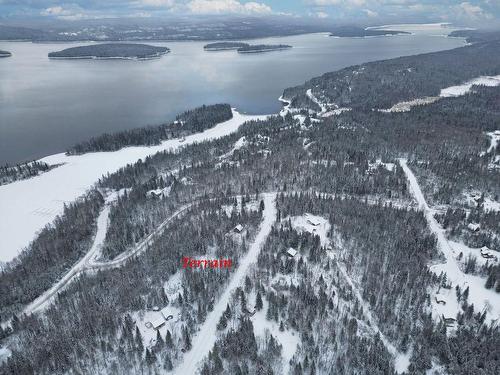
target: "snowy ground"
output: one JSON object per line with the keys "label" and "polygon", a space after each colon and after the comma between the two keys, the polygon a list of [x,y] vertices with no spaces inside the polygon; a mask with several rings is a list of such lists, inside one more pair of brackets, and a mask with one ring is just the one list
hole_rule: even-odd
{"label": "snowy ground", "polygon": [[482,76],[471,80],[467,82],[460,85],[454,86],[449,87],[441,90],[440,97],[455,97],[464,95],[470,92],[474,85],[479,85],[491,87],[498,86],[500,85],[500,75],[495,76]]}
{"label": "snowy ground", "polygon": [[290,219],[293,229],[297,230],[299,233],[303,232],[307,232],[311,233],[320,237],[321,245],[325,247],[329,245],[330,241],[328,236],[331,226],[328,220],[322,217],[307,213],[301,216],[296,216],[284,219],[285,222]]}
{"label": "snowy ground", "polygon": [[[306,90],[306,94],[312,101],[318,105],[321,109],[320,113],[318,113],[318,116],[323,117],[328,117],[341,114],[342,113],[346,111],[350,111],[352,109],[350,108],[339,108],[336,104],[332,103],[323,104],[325,103],[323,103],[313,94],[311,89]],[[328,109],[333,106],[333,109]]]}
{"label": "snowy ground", "polygon": [[289,374],[289,362],[295,353],[300,342],[299,335],[295,330],[289,328],[284,330],[283,332],[279,330],[279,326],[276,322],[267,320],[266,315],[267,307],[268,303],[266,299],[263,299],[263,309],[255,313],[255,315],[251,318],[254,328],[254,332],[255,336],[261,339],[265,339],[267,331],[282,345],[282,350],[281,357],[282,355],[283,374]]}
{"label": "snowy ground", "polygon": [[276,211],[274,194],[263,194],[265,208],[263,214],[263,220],[254,241],[251,245],[247,254],[241,260],[238,268],[231,277],[229,284],[219,299],[213,310],[209,313],[199,332],[193,337],[191,350],[185,354],[181,362],[178,367],[174,369],[174,373],[179,375],[196,374],[199,364],[213,347],[217,337],[217,324],[220,317],[223,313],[230,300],[232,294],[243,282],[250,265],[256,262],[259,253],[265,241],[271,230],[272,226],[275,221],[277,212]]}
{"label": "snowy ground", "polygon": [[181,329],[182,325],[179,323],[181,318],[180,315],[180,309],[170,305],[166,307],[160,306],[160,308],[168,312],[168,314],[173,316],[173,319],[166,321],[164,325],[157,329],[148,326],[152,321],[165,319],[160,311],[151,311],[153,310],[131,312],[130,315],[135,322],[140,331],[144,343],[146,347],[153,347],[156,343],[157,332],[159,331],[163,339],[165,338],[168,329],[171,332],[174,342],[178,341],[181,337]]}
{"label": "snowy ground", "polygon": [[243,115],[233,109],[233,118],[201,133],[197,133],[186,137],[184,143],[176,139],[164,141],[160,145],[148,147],[129,147],[113,152],[98,152],[75,156],[67,156],[63,153],[49,156],[41,160],[51,165],[64,163],[65,164],[33,178],[0,186],[0,211],[3,219],[0,223],[0,238],[2,238],[2,248],[0,254],[0,261],[8,262],[33,240],[37,232],[63,212],[64,203],[71,202],[84,193],[104,174],[113,172],[129,163],[133,163],[142,158],[163,150],[173,150],[185,145],[217,138],[233,133],[246,121],[265,118],[268,116],[257,116]]}
{"label": "snowy ground", "polygon": [[395,112],[406,112],[410,111],[412,107],[422,105],[430,104],[440,99],[439,97],[427,97],[423,98],[420,98],[408,101],[400,102],[392,106],[391,108],[387,109],[379,109],[380,112],[390,113]]}
{"label": "snowy ground", "polygon": [[0,364],[1,364],[10,357],[11,353],[11,352],[8,348],[4,347],[0,347]]}
{"label": "snowy ground", "polygon": [[490,141],[490,145],[487,151],[489,153],[495,151],[500,141],[500,130],[495,130],[497,131],[487,133],[491,140]]}
{"label": "snowy ground", "polygon": [[[442,272],[446,273],[448,282],[452,284],[452,289],[449,291],[442,289],[435,295],[431,297],[433,310],[433,317],[438,320],[443,314],[445,318],[455,318],[460,309],[456,299],[455,288],[458,284],[463,292],[469,286],[469,291],[468,304],[474,304],[475,311],[487,311],[486,322],[491,323],[500,318],[500,295],[493,290],[484,288],[486,279],[475,275],[464,273],[457,259],[458,254],[467,250],[465,245],[452,242],[447,240],[445,231],[439,224],[434,217],[435,211],[428,206],[417,180],[415,176],[408,166],[405,159],[401,159],[400,163],[409,181],[412,192],[419,204],[420,208],[424,210],[425,215],[431,231],[436,235],[438,241],[438,245],[445,258],[444,263],[432,265],[430,269],[439,276]],[[445,301],[446,305],[438,304],[434,298]]]}

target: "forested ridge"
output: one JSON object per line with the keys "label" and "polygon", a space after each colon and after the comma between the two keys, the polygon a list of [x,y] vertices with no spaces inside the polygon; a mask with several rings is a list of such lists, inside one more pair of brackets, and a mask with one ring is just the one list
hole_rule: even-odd
{"label": "forested ridge", "polygon": [[366,110],[390,108],[397,103],[430,96],[438,96],[441,89],[459,84],[482,75],[500,75],[500,68],[498,64],[500,57],[500,40],[486,42],[481,42],[468,46],[446,51],[418,55],[367,63],[343,69],[314,78],[302,85],[284,90],[283,98],[292,102],[293,108],[309,107],[317,111],[317,107],[306,95],[307,89],[312,89],[312,93],[326,103],[333,103],[340,107],[347,107]]}

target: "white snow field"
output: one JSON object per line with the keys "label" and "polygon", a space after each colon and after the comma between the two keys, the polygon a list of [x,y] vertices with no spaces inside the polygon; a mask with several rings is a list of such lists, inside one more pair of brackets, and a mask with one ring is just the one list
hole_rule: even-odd
{"label": "white snow field", "polygon": [[263,299],[263,309],[257,312],[251,318],[254,328],[254,334],[258,340],[265,340],[267,333],[271,334],[282,346],[282,374],[289,374],[289,362],[293,357],[297,349],[300,344],[299,333],[291,328],[286,328],[283,332],[279,330],[279,326],[276,322],[268,320],[265,313],[268,307],[268,303],[266,299]]}
{"label": "white snow field", "polygon": [[495,76],[482,76],[471,80],[463,84],[446,88],[441,90],[440,97],[452,97],[461,96],[469,93],[474,85],[478,85],[491,87],[500,86],[500,75]]}
{"label": "white snow field", "polygon": [[203,132],[187,136],[183,143],[178,139],[167,140],[156,146],[127,147],[114,152],[101,152],[91,153],[75,156],[67,156],[63,153],[53,155],[40,159],[50,165],[59,164],[64,164],[36,177],[0,186],[0,210],[2,217],[0,224],[0,237],[2,241],[0,252],[0,262],[6,262],[12,260],[25,247],[33,240],[37,232],[63,212],[64,203],[72,202],[88,190],[103,174],[111,173],[128,164],[163,150],[174,150],[184,145],[218,138],[233,133],[246,121],[266,118],[268,116],[254,116],[241,114],[233,109],[233,118]]}
{"label": "white snow field", "polygon": [[250,266],[256,262],[261,249],[271,231],[272,226],[276,219],[277,213],[274,194],[268,193],[262,195],[265,206],[263,213],[263,218],[254,241],[250,246],[246,255],[240,260],[238,268],[231,277],[230,281],[214,308],[208,315],[200,330],[195,336],[192,341],[192,349],[184,355],[180,364],[174,369],[173,373],[179,375],[196,374],[201,361],[206,357],[213,346],[217,338],[217,324],[231,298],[231,294],[243,283],[245,276]]}
{"label": "white snow field", "polygon": [[[400,163],[409,181],[411,190],[421,209],[423,210],[431,231],[436,235],[438,241],[438,245],[445,258],[445,263],[432,265],[430,269],[439,276],[442,272],[446,273],[448,282],[452,284],[452,290],[441,289],[438,294],[432,296],[432,301],[433,315],[434,319],[445,318],[456,318],[456,314],[461,310],[456,300],[455,286],[459,285],[463,292],[469,286],[469,291],[468,304],[474,304],[475,312],[487,311],[486,320],[487,323],[492,323],[500,318],[500,295],[493,290],[484,288],[486,279],[474,275],[466,274],[463,272],[457,259],[458,254],[464,251],[465,246],[460,246],[456,250],[454,243],[449,241],[446,237],[445,231],[439,224],[434,217],[435,211],[429,207],[422,192],[415,176],[408,166],[405,159],[400,159]],[[436,299],[445,301],[445,305],[437,303]]]}

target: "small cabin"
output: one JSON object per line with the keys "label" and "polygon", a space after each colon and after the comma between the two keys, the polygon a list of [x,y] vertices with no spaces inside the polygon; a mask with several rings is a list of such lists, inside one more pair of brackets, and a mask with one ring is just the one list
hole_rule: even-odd
{"label": "small cabin", "polygon": [[233,232],[236,233],[241,233],[243,230],[243,226],[240,224],[236,225],[233,229]]}
{"label": "small cabin", "polygon": [[146,197],[149,198],[159,198],[163,197],[164,193],[165,192],[161,189],[154,189],[156,190],[151,190],[146,193]]}
{"label": "small cabin", "polygon": [[155,318],[155,319],[151,321],[152,328],[156,330],[160,329],[165,323],[165,318],[164,320],[163,316],[159,316],[161,317]]}
{"label": "small cabin", "polygon": [[470,231],[474,232],[478,232],[480,229],[480,224],[474,223],[469,223],[471,224],[467,224],[469,225],[467,226]]}
{"label": "small cabin", "polygon": [[488,246],[484,246],[480,249],[480,253],[483,258],[488,259],[495,259],[496,261],[497,257],[490,251],[492,250],[487,247]]}
{"label": "small cabin", "polygon": [[318,226],[319,224],[320,223],[315,220],[309,219],[307,219],[307,223],[313,226]]}
{"label": "small cabin", "polygon": [[295,257],[297,254],[297,250],[293,249],[294,248],[289,248],[286,252],[287,255],[291,258]]}
{"label": "small cabin", "polygon": [[166,307],[161,310],[161,314],[166,321],[168,321],[174,318],[172,311],[167,307]]}

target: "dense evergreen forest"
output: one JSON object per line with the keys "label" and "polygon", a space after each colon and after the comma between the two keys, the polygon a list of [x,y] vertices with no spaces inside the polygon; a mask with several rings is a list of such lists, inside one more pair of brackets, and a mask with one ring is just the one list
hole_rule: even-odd
{"label": "dense evergreen forest", "polygon": [[184,136],[210,128],[217,124],[228,120],[232,118],[232,113],[230,105],[226,104],[217,104],[213,105],[206,105],[180,114],[173,123],[156,126],[151,126],[118,132],[111,134],[107,133],[75,145],[66,151],[67,154],[80,154],[89,152],[106,151],[114,151],[127,146],[150,145],[157,145],[163,140]]}
{"label": "dense evergreen forest", "polygon": [[158,57],[167,53],[170,51],[167,47],[160,47],[143,44],[129,43],[106,43],[94,45],[73,47],[56,52],[50,52],[48,55],[49,58],[85,58],[89,59],[94,58],[126,58],[145,59]]}
{"label": "dense evergreen forest", "polygon": [[212,50],[216,50],[214,51],[221,50],[230,50],[237,49],[248,46],[248,44],[247,43],[237,42],[216,42],[214,43],[210,43],[204,46],[204,49],[209,51]]}
{"label": "dense evergreen forest", "polygon": [[399,35],[407,35],[411,33],[407,32],[394,30],[386,30],[368,29],[359,27],[349,26],[344,27],[338,27],[331,31],[331,36],[338,37],[371,37],[376,36]]}
{"label": "dense evergreen forest", "polygon": [[240,53],[250,53],[267,52],[292,48],[292,46],[283,44],[271,45],[261,44],[259,45],[247,45],[239,48],[236,50]]}
{"label": "dense evergreen forest", "polygon": [[[0,370],[15,374],[56,374],[75,371],[84,373],[109,369],[115,373],[126,374],[139,372],[176,363],[182,354],[181,349],[189,347],[190,337],[212,308],[213,302],[222,291],[223,287],[233,268],[212,272],[204,272],[197,270],[180,270],[182,256],[195,256],[210,253],[215,257],[223,257],[232,259],[236,268],[239,259],[246,251],[260,217],[260,210],[246,209],[247,198],[238,204],[233,198],[201,202],[184,217],[174,221],[164,233],[154,241],[147,254],[128,263],[124,267],[81,278],[58,297],[56,305],[48,310],[45,319],[34,317],[20,317],[13,326],[19,340],[17,344],[19,349]],[[167,306],[178,313],[183,319],[167,330],[163,329],[152,344],[138,327],[140,311],[150,311],[155,306]],[[181,272],[182,286],[174,294],[169,294],[164,284],[175,274]],[[226,235],[238,222],[246,227],[245,234],[230,236]],[[236,206],[229,217],[221,205]],[[94,358],[89,368],[84,357]]]}

